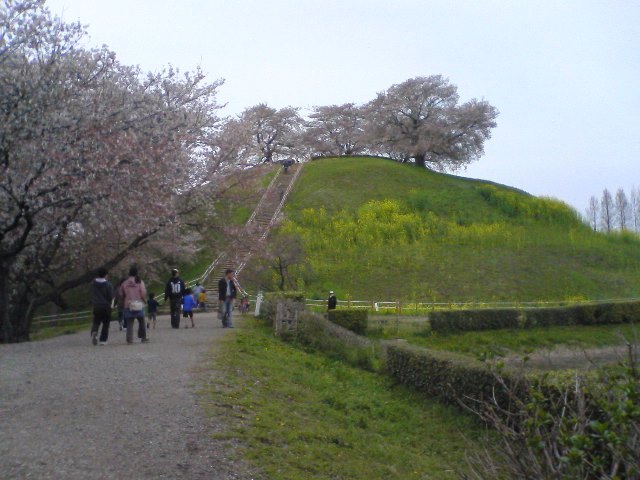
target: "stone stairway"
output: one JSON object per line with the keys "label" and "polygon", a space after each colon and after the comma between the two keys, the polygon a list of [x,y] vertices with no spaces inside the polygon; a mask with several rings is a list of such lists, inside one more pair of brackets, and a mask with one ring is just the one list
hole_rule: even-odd
{"label": "stone stairway", "polygon": [[292,165],[286,174],[280,167],[265,191],[254,211],[244,227],[242,234],[235,239],[232,249],[222,253],[210,267],[210,271],[204,279],[204,285],[208,292],[217,292],[217,281],[223,276],[226,269],[233,269],[236,273],[236,282],[241,294],[246,295],[239,282],[238,278],[254,252],[257,244],[267,236],[271,228],[275,224],[287,198],[303,167],[302,163]]}

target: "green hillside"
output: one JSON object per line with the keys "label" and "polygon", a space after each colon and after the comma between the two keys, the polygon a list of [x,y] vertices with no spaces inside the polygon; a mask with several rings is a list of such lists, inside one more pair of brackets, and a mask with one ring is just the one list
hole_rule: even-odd
{"label": "green hillside", "polygon": [[640,240],[633,234],[603,235],[592,231],[580,221],[576,212],[561,202],[532,196],[518,190],[487,182],[438,173],[378,158],[336,158],[316,160],[306,165],[286,206],[286,220],[276,235],[294,234],[300,236],[311,272],[297,271],[298,282],[310,296],[323,298],[331,288],[343,299],[466,301],[600,299],[638,296],[640,285]]}

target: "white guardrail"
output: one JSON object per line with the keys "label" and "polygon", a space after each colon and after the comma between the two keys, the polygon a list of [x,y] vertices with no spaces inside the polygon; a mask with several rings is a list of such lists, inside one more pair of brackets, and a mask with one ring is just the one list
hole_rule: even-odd
{"label": "white guardrail", "polygon": [[[584,305],[600,303],[607,303],[640,301],[639,297],[625,298],[577,301],[571,300],[545,301],[499,302],[431,302],[343,300],[338,300],[337,306],[341,308],[366,309],[376,312],[395,311],[409,313],[413,311],[422,311],[439,309],[502,308],[529,308],[555,306]],[[93,314],[91,310],[82,311],[38,316],[32,320],[33,325],[63,324],[69,322],[74,322],[92,319]],[[221,258],[221,253],[200,277],[186,282],[187,286],[193,286],[197,282],[204,282]],[[325,309],[327,305],[327,300],[306,298],[305,306]],[[257,295],[246,295],[254,306],[257,299]]]}
{"label": "white guardrail", "polygon": [[[391,310],[410,312],[414,310],[420,311],[439,309],[471,309],[528,308],[558,306],[585,305],[604,303],[610,303],[640,301],[640,297],[632,298],[603,299],[599,300],[569,300],[547,301],[523,301],[519,302],[511,301],[500,301],[484,302],[480,301],[470,302],[423,302],[401,301],[374,301],[352,300],[338,300],[337,306],[343,308],[368,309],[376,312],[380,311]],[[310,299],[305,299],[306,306],[311,307],[326,307],[328,300]]]}

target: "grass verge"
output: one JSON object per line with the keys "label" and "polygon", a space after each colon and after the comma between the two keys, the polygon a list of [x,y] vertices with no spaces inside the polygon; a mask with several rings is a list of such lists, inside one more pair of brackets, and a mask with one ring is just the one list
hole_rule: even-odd
{"label": "grass verge", "polygon": [[212,398],[213,414],[234,418],[223,437],[238,440],[244,447],[242,455],[271,479],[367,479],[376,478],[395,479],[456,478],[455,471],[464,465],[465,450],[476,444],[486,433],[474,419],[453,408],[426,399],[418,393],[394,384],[386,377],[351,367],[313,351],[306,351],[272,337],[271,330],[246,318],[239,328],[226,337],[220,352],[215,359],[215,368],[222,371],[226,384],[209,386],[207,393]]}
{"label": "grass verge", "polygon": [[91,321],[83,320],[78,322],[69,323],[59,326],[39,326],[33,329],[30,335],[30,341],[37,341],[44,340],[63,335],[74,334],[82,330],[86,330],[89,331],[91,327]]}
{"label": "grass verge", "polygon": [[548,350],[560,347],[566,347],[580,349],[622,345],[626,339],[633,340],[638,328],[633,325],[623,325],[565,326],[543,327],[524,329],[510,329],[442,334],[430,331],[403,330],[402,326],[377,329],[369,332],[368,336],[372,338],[385,339],[403,338],[408,342],[419,346],[468,354],[480,359],[500,357],[512,354],[528,354],[538,350]]}

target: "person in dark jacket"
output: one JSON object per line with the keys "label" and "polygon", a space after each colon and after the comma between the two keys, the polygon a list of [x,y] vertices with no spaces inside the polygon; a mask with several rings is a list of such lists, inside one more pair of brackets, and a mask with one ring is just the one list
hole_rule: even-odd
{"label": "person in dark jacket", "polygon": [[98,345],[98,330],[101,323],[102,325],[99,340],[100,345],[106,345],[108,339],[110,320],[111,322],[111,307],[114,296],[114,290],[112,285],[106,278],[108,271],[104,268],[100,268],[97,273],[97,276],[92,283],[91,288],[93,311],[93,322],[91,332],[91,336],[93,345]]}
{"label": "person in dark jacket", "polygon": [[337,303],[337,299],[333,291],[329,291],[329,297],[327,303],[328,310],[332,310],[336,309]]}
{"label": "person in dark jacket", "polygon": [[182,300],[185,290],[185,284],[179,276],[179,271],[176,269],[172,269],[172,276],[167,283],[165,289],[164,300],[170,300],[171,324],[172,328],[178,329],[180,325],[180,311]]}
{"label": "person in dark jacket", "polygon": [[219,294],[219,303],[222,313],[222,323],[224,328],[233,328],[232,320],[233,302],[237,295],[237,291],[233,276],[234,270],[228,268],[225,272],[225,276],[220,279],[218,284]]}

